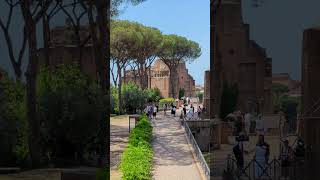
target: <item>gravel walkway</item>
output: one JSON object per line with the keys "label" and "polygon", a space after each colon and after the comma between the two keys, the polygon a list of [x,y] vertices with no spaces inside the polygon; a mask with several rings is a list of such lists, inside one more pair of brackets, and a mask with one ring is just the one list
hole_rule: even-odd
{"label": "gravel walkway", "polygon": [[164,117],[162,113],[155,119],[157,120],[152,120],[153,128],[153,148],[154,152],[153,179],[158,180],[201,180],[202,177],[193,156],[191,148],[188,143],[186,138],[184,129],[181,126],[177,120],[178,118],[177,116],[175,120],[169,113]]}
{"label": "gravel walkway", "polygon": [[[124,150],[127,146],[129,133],[128,116],[125,115],[121,116],[111,117],[111,126],[110,131],[111,129],[110,140],[111,140],[110,147],[110,166],[111,164],[110,171],[110,175],[112,180],[120,180],[121,178],[121,174],[118,168],[120,161],[120,157]],[[131,122],[131,123],[131,128],[135,127],[133,122]]]}

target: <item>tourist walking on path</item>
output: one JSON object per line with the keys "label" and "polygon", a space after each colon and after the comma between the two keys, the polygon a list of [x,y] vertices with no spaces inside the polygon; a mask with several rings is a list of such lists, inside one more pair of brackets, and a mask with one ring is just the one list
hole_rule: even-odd
{"label": "tourist walking on path", "polygon": [[157,111],[157,107],[155,105],[153,108],[153,118],[156,119]]}
{"label": "tourist walking on path", "polygon": [[152,118],[153,110],[153,106],[150,106],[149,111],[149,118],[151,119]]}
{"label": "tourist walking on path", "polygon": [[262,177],[264,175],[263,172],[265,170],[266,166],[267,162],[268,163],[270,151],[269,144],[267,144],[264,140],[264,135],[259,135],[259,139],[257,145],[256,143],[255,154],[255,161],[256,159],[255,166],[255,177],[258,179]]}
{"label": "tourist walking on path", "polygon": [[280,155],[279,159],[280,159],[281,162],[282,174],[285,178],[288,178],[289,176],[289,172],[290,160],[292,156],[292,150],[289,145],[289,141],[287,140],[286,140],[283,142],[283,146],[281,146]]}
{"label": "tourist walking on path", "polygon": [[194,107],[191,103],[190,108],[190,110],[191,108],[193,113],[194,111]]}
{"label": "tourist walking on path", "polygon": [[173,116],[175,117],[176,115],[176,106],[173,106],[172,111]]}
{"label": "tourist walking on path", "polygon": [[201,108],[202,107],[198,106],[198,111],[197,109],[198,115],[199,118],[201,114]]}
{"label": "tourist walking on path", "polygon": [[244,165],[244,157],[243,152],[244,154],[243,142],[241,141],[237,138],[236,139],[237,143],[233,148],[233,152],[235,156],[237,163],[238,169],[241,171],[243,169]]}
{"label": "tourist walking on path", "polygon": [[250,133],[250,129],[251,115],[250,113],[246,113],[244,117],[245,130],[248,135]]}
{"label": "tourist walking on path", "polygon": [[187,112],[186,109],[186,105],[184,105],[183,110],[183,114],[185,117]]}
{"label": "tourist walking on path", "polygon": [[150,117],[150,113],[149,115],[150,111],[150,105],[147,105],[144,111],[146,113],[147,117],[151,118]]}
{"label": "tourist walking on path", "polygon": [[167,104],[164,104],[164,115],[166,115],[167,108]]}
{"label": "tourist walking on path", "polygon": [[256,132],[259,134],[264,134],[265,129],[264,128],[264,122],[261,114],[259,114],[257,119],[256,122]]}

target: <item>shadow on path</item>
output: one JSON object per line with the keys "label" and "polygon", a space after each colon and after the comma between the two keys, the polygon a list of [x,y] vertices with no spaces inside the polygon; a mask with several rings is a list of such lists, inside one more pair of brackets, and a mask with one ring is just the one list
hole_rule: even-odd
{"label": "shadow on path", "polygon": [[191,148],[188,144],[185,134],[185,130],[181,126],[178,117],[174,118],[170,115],[164,116],[162,114],[152,121],[153,127],[153,142],[152,142],[154,153],[154,165],[153,176],[155,180],[162,179],[168,179],[173,180],[178,179],[189,180],[200,180],[201,176],[195,161],[192,154]]}

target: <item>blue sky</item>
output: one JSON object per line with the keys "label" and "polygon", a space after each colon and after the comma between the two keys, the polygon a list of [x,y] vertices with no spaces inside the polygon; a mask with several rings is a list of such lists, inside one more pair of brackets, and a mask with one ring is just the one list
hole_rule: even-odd
{"label": "blue sky", "polygon": [[182,36],[199,43],[202,50],[202,55],[192,63],[186,63],[190,74],[194,77],[196,84],[204,84],[204,71],[209,69],[210,65],[210,11],[209,0],[147,0],[147,1],[137,6],[127,6],[120,15],[118,19],[134,21],[141,23],[145,25],[155,27],[162,31],[165,34],[176,34]]}

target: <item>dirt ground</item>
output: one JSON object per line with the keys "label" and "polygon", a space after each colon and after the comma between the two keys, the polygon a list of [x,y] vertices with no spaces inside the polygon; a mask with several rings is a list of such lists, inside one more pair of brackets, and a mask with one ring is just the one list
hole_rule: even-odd
{"label": "dirt ground", "polygon": [[[110,155],[111,161],[110,163],[111,167],[110,172],[110,176],[112,180],[120,180],[121,178],[121,174],[118,168],[120,162],[120,158],[122,153],[127,146],[129,133],[129,120],[127,115],[122,115],[124,116],[119,116],[111,117],[111,131],[110,138],[111,142],[110,147]],[[134,122],[132,121],[130,125],[130,129],[134,128]]]}

